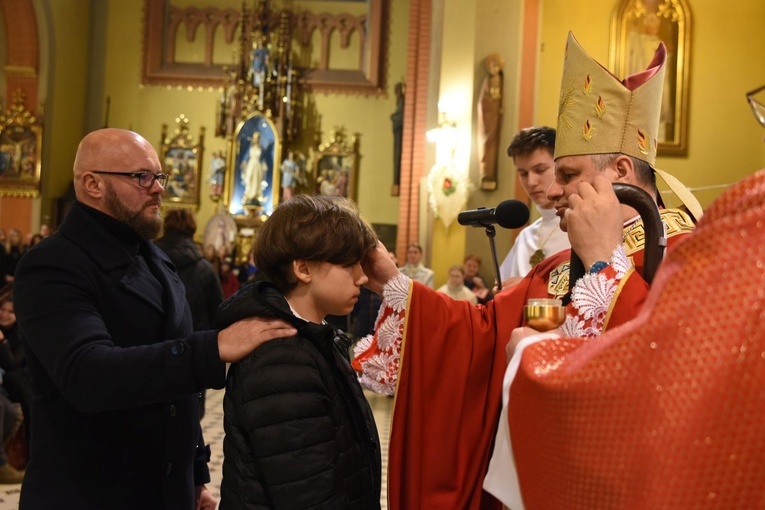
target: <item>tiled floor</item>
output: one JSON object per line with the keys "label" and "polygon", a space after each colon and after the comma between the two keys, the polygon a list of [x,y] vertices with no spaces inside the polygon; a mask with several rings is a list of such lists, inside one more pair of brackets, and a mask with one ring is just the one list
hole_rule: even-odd
{"label": "tiled floor", "polygon": [[[210,464],[211,476],[211,482],[209,486],[216,498],[219,498],[219,491],[222,474],[222,463],[223,459],[222,448],[224,434],[223,429],[223,417],[222,402],[224,391],[207,391],[207,412],[202,423],[206,441],[211,445],[212,455]],[[390,430],[390,417],[393,399],[375,394],[366,393],[374,413],[381,441],[383,481],[381,501],[383,510],[387,508],[387,489],[386,480],[388,441]],[[20,485],[0,485],[0,510],[17,510],[20,490]]]}

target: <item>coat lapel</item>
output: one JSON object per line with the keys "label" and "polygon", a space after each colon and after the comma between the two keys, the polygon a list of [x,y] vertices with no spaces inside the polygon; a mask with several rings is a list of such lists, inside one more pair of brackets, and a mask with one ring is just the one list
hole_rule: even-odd
{"label": "coat lapel", "polygon": [[173,334],[183,328],[184,322],[189,317],[186,313],[187,304],[185,288],[168,256],[152,243],[148,243],[146,259],[153,273],[159,282],[166,291],[164,293],[164,311],[167,316],[167,331],[171,338]]}

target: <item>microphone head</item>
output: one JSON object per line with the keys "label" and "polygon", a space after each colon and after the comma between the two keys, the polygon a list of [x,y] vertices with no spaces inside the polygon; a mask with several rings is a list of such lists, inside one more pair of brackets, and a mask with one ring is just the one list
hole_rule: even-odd
{"label": "microphone head", "polygon": [[529,209],[525,203],[518,200],[511,199],[501,202],[495,209],[495,215],[496,223],[500,226],[507,229],[514,229],[522,227],[528,222],[530,214]]}

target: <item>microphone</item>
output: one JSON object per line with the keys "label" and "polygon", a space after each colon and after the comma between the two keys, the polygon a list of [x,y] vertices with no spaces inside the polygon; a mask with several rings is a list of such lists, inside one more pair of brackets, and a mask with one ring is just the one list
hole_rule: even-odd
{"label": "microphone", "polygon": [[529,221],[529,210],[526,204],[518,200],[511,199],[502,202],[495,208],[487,208],[483,207],[472,210],[463,211],[458,214],[458,223],[463,226],[482,227],[488,227],[495,224],[507,229],[515,229],[523,226]]}

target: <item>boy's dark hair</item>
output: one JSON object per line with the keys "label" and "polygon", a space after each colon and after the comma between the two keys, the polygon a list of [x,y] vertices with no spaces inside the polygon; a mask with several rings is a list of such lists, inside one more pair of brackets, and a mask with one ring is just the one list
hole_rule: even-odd
{"label": "boy's dark hair", "polygon": [[522,129],[512,140],[507,150],[508,156],[512,157],[529,154],[540,148],[548,150],[551,155],[554,155],[556,135],[555,129],[545,126],[533,127]]}
{"label": "boy's dark hair", "polygon": [[338,197],[314,196],[299,194],[278,206],[260,230],[254,248],[254,261],[260,272],[283,293],[287,293],[296,287],[297,281],[293,273],[292,262],[299,259],[349,266],[358,262],[376,246],[377,238],[370,224],[361,217],[355,204],[350,200]]}
{"label": "boy's dark hair", "polygon": [[176,231],[193,236],[197,228],[196,220],[192,212],[184,208],[175,208],[170,210],[165,214],[164,225],[164,231]]}

